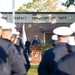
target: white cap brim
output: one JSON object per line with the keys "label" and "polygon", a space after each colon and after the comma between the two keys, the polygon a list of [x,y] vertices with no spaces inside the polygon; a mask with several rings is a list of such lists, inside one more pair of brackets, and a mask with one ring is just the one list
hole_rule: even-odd
{"label": "white cap brim", "polygon": [[73,31],[68,27],[63,26],[61,27],[55,28],[53,31],[54,34],[62,36],[67,36],[73,34]]}

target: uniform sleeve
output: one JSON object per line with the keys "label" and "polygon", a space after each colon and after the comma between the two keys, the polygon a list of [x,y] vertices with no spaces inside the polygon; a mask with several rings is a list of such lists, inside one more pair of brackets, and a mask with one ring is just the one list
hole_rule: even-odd
{"label": "uniform sleeve", "polygon": [[[47,56],[46,56],[46,53],[43,55],[42,59],[38,67],[38,75],[48,75],[48,73],[47,73],[47,64],[48,64],[48,58],[46,58]],[[46,56],[46,57],[45,57]]]}
{"label": "uniform sleeve", "polygon": [[53,69],[53,65],[54,61],[53,63],[53,57],[50,56],[53,56],[51,52],[49,51],[47,51],[43,56],[41,61],[38,67],[38,75],[50,75],[50,74]]}
{"label": "uniform sleeve", "polygon": [[25,59],[27,63],[26,65],[25,63],[26,71],[28,71],[30,67],[30,62],[27,55],[25,49],[23,52]]}
{"label": "uniform sleeve", "polygon": [[10,58],[11,66],[11,70],[15,72],[15,74],[13,75],[26,75],[26,71],[23,61],[22,62],[21,57],[16,49],[14,45],[13,44],[10,48]]}

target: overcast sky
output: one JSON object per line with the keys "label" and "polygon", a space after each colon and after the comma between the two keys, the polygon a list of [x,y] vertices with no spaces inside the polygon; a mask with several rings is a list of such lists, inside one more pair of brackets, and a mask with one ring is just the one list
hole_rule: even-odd
{"label": "overcast sky", "polygon": [[[0,12],[12,12],[12,2],[13,0],[5,0],[0,0]],[[13,1],[15,1],[15,10],[16,10],[24,3],[31,2],[33,0],[15,0]],[[71,6],[70,9],[71,12],[75,12],[75,6]],[[66,2],[66,0],[59,0],[61,2],[59,3],[63,2]],[[62,5],[60,4],[59,8],[60,7],[64,9],[65,8],[60,6]]]}
{"label": "overcast sky", "polygon": [[[5,11],[10,12],[12,11],[12,2],[13,0],[5,0],[0,0],[0,12],[7,12]],[[19,8],[23,3],[31,2],[33,0],[15,0],[13,1],[15,1],[15,10]]]}

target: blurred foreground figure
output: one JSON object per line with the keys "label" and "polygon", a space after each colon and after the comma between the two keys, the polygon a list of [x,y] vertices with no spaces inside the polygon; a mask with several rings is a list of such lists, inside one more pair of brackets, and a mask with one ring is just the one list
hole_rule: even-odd
{"label": "blurred foreground figure", "polygon": [[[11,75],[11,73],[12,69],[15,73],[14,75],[26,75],[26,70],[24,66],[23,61],[19,61],[21,60],[21,58],[13,43],[6,39],[0,38],[0,75]],[[10,28],[10,25],[8,23],[1,20],[0,19],[0,35],[3,35],[1,34],[3,31],[2,30],[3,26],[7,26],[8,28],[8,24]],[[8,35],[8,40],[10,38]]]}
{"label": "blurred foreground figure", "polygon": [[24,49],[25,48],[23,48],[18,44],[17,43],[17,39],[19,42],[20,39],[18,40],[20,34],[20,32],[18,32],[15,28],[13,29],[12,30],[12,35],[11,40],[15,45],[15,46],[17,49],[20,55],[21,55],[24,62],[24,66],[25,66],[27,73],[30,67],[30,63],[27,55]]}
{"label": "blurred foreground figure", "polygon": [[73,53],[72,53],[63,57],[59,62],[58,61],[57,67],[54,71],[53,74],[50,75],[75,75],[75,52]]}
{"label": "blurred foreground figure", "polygon": [[67,51],[66,43],[68,39],[73,32],[69,27],[61,26],[63,27],[58,27],[53,30],[53,33],[58,36],[58,44],[52,48],[46,51],[45,54],[44,54],[42,59],[39,65],[38,70],[38,75],[51,75],[55,68],[56,68],[57,64],[58,61],[63,57],[68,54],[68,49]]}
{"label": "blurred foreground figure", "polygon": [[[61,59],[59,61],[57,64],[57,67],[54,71],[52,75],[75,75],[75,37],[73,36],[69,37],[69,38],[67,42],[67,45],[66,45],[68,49],[68,51],[69,53]],[[70,27],[73,31],[75,34],[75,22],[71,24]]]}

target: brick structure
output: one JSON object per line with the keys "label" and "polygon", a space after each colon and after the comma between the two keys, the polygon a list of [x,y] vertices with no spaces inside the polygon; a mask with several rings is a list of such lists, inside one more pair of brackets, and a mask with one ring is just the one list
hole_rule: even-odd
{"label": "brick structure", "polygon": [[[28,38],[29,38],[32,43],[32,39],[33,40],[35,35],[38,35],[40,40],[41,40],[42,44],[46,42],[49,43],[51,35],[53,34],[52,31],[53,29],[59,26],[68,26],[72,23],[75,22],[75,12],[15,12],[15,23],[17,27],[18,31],[20,31],[22,34],[22,25],[25,24],[25,29],[27,37]],[[12,12],[0,12],[3,14],[3,18],[7,20],[8,22],[12,22]]]}
{"label": "brick structure", "polygon": [[[46,41],[45,42],[49,42],[50,40],[51,35],[53,34],[52,31],[53,29],[59,26],[69,26],[70,24],[71,23],[66,23],[62,24],[58,23],[54,24],[48,23],[28,23],[30,24],[26,23],[25,25],[25,29],[27,37],[28,38],[29,38],[32,43],[32,39],[33,40],[35,35],[38,35],[39,37],[43,44],[44,42],[44,40]],[[16,24],[18,29],[22,29],[22,24]],[[44,35],[45,36],[45,40],[44,37]]]}

